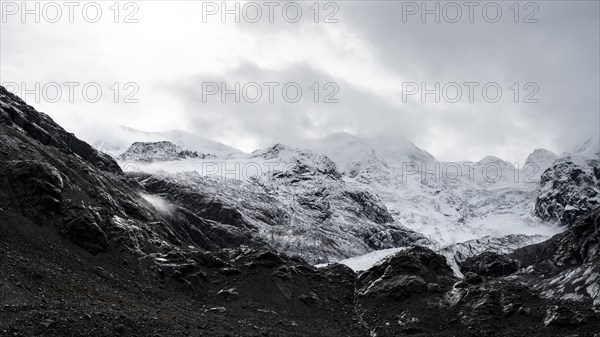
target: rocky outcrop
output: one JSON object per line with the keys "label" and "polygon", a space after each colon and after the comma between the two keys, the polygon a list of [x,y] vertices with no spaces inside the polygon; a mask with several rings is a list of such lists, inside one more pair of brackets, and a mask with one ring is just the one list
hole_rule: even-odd
{"label": "rocky outcrop", "polygon": [[118,164],[107,155],[98,151],[72,134],[67,132],[53,121],[48,115],[37,111],[0,85],[0,123],[3,127],[19,131],[19,138],[27,138],[21,143],[15,143],[12,132],[0,133],[0,140],[4,146],[2,158],[7,158],[9,154],[7,148],[14,152],[22,152],[12,159],[30,159],[30,151],[23,147],[15,147],[21,144],[27,144],[34,141],[41,145],[50,147],[65,154],[76,155],[95,167],[106,172],[117,173],[121,172]]}
{"label": "rocky outcrop", "polygon": [[373,195],[368,192],[360,191],[347,191],[343,194],[356,202],[359,208],[355,209],[356,214],[362,214],[372,221],[380,224],[393,222],[394,220],[388,210],[383,206],[379,204],[377,199]]}
{"label": "rocky outcrop", "polygon": [[493,252],[486,252],[466,259],[460,266],[462,273],[474,273],[483,276],[494,276],[496,277],[509,275],[515,272],[519,269],[519,263],[518,261]]}
{"label": "rocky outcrop", "polygon": [[584,157],[577,155],[571,155],[558,160],[542,174],[540,182],[540,193],[536,201],[535,210],[536,215],[547,221],[557,221],[564,225],[570,225],[581,216],[600,205],[600,157]]}
{"label": "rocky outcrop", "polygon": [[510,257],[519,260],[523,269],[522,273],[529,282],[545,296],[551,298],[560,298],[569,299],[587,305],[591,304],[596,306],[600,305],[600,288],[597,283],[600,278],[600,208],[597,208],[576,220],[567,231],[557,235],[547,241],[516,250]]}
{"label": "rocky outcrop", "polygon": [[135,142],[129,147],[127,151],[118,156],[118,160],[128,162],[139,161],[143,162],[164,161],[169,161],[190,158],[197,158],[204,159],[208,156],[205,154],[199,154],[195,151],[183,150],[178,146],[168,141],[162,141],[160,142]]}
{"label": "rocky outcrop", "polygon": [[358,276],[356,290],[356,310],[372,336],[399,336],[403,335],[424,336],[455,336],[459,335],[474,336],[559,336],[574,334],[592,336],[600,325],[598,314],[589,307],[585,307],[571,301],[558,298],[548,298],[517,276],[504,276],[506,269],[495,268],[503,264],[508,265],[514,270],[514,261],[496,254],[477,257],[469,263],[480,275],[465,271],[465,278],[461,280],[455,277],[443,257],[426,248],[414,247],[387,258]]}
{"label": "rocky outcrop", "polygon": [[501,237],[492,237],[488,236],[477,239],[454,244],[444,247],[438,252],[447,258],[448,262],[458,276],[461,274],[459,266],[467,259],[476,256],[485,252],[496,253],[502,255],[510,254],[515,250],[520,248],[545,241],[550,237],[539,235],[512,234]]}

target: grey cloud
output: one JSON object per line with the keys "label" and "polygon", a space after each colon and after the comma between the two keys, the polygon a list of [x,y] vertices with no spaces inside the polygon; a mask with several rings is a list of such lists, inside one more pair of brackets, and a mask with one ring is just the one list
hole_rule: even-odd
{"label": "grey cloud", "polygon": [[[401,17],[403,2],[385,2],[366,4],[359,2],[343,3],[344,20],[360,23],[360,32],[378,49],[382,64],[386,67],[401,74],[410,81],[495,81],[503,83],[535,81],[540,87],[540,103],[518,106],[518,110],[506,116],[507,121],[492,118],[494,128],[468,128],[470,124],[481,126],[477,123],[467,123],[461,132],[474,133],[481,129],[486,133],[497,133],[496,137],[489,135],[491,144],[502,142],[501,134],[510,137],[537,137],[540,141],[538,146],[552,147],[559,151],[566,151],[591,136],[597,136],[600,129],[599,76],[599,3],[587,1],[539,1],[538,23],[512,23],[513,12],[507,10],[512,3],[501,2],[505,19],[493,24],[480,21],[472,25],[463,19],[458,24],[432,23],[431,16],[425,24],[415,17],[409,17],[407,23],[403,23]],[[502,109],[486,109],[482,107],[481,114],[490,113],[497,116],[506,112]],[[454,106],[447,105],[448,114],[461,118]],[[518,118],[517,123],[508,123],[512,118]],[[543,138],[549,138],[552,143],[547,143]],[[450,124],[440,123],[441,128]]]}
{"label": "grey cloud", "polygon": [[[153,105],[153,94],[174,98],[173,109],[185,109],[165,114],[148,114],[157,119],[181,118],[178,124],[187,126],[188,130],[234,145],[236,141],[247,139],[254,146],[266,146],[279,142],[301,145],[307,138],[322,136],[338,131],[347,131],[362,136],[405,136],[444,160],[477,159],[490,154],[521,161],[535,147],[545,147],[556,152],[567,151],[590,136],[597,136],[600,130],[599,70],[599,3],[595,1],[538,1],[540,22],[535,24],[513,23],[507,8],[512,2],[502,2],[504,18],[495,24],[483,22],[479,16],[477,23],[422,23],[411,17],[408,23],[402,23],[402,1],[337,1],[339,24],[313,23],[310,19],[312,2],[302,2],[304,17],[298,24],[291,24],[278,19],[275,24],[226,23],[244,33],[249,33],[267,48],[274,37],[303,41],[305,50],[321,49],[319,55],[339,47],[336,34],[326,35],[327,28],[344,29],[362,41],[374,59],[364,62],[384,70],[389,79],[414,82],[499,82],[503,90],[503,100],[495,105],[479,100],[472,104],[464,101],[454,104],[411,101],[399,105],[400,90],[384,93],[363,86],[374,84],[381,88],[391,87],[392,83],[373,83],[373,78],[339,78],[322,64],[320,58],[285,61],[280,70],[265,69],[241,48],[232,50],[242,62],[236,67],[210,74],[191,70],[185,77],[162,79],[169,69],[144,68],[137,64],[159,65],[172,64],[179,67],[178,60],[190,60],[157,47],[144,49],[162,51],[160,55],[137,53],[134,48],[109,52],[111,45],[98,44],[102,27],[76,26],[40,30],[39,26],[3,26],[1,74],[15,81],[34,78],[40,82],[60,78],[73,79],[110,72],[129,79],[139,76],[150,80],[139,84],[147,92],[139,106],[118,106],[123,116]],[[298,82],[304,90],[303,100],[294,104],[283,102],[280,94],[276,103],[222,103],[213,99],[207,103],[202,103],[201,82],[241,82]],[[133,37],[137,29],[143,34],[143,24],[162,24],[160,33],[187,46],[194,46],[193,32],[179,32],[156,18],[143,17],[144,23],[126,28]],[[524,83],[535,81],[540,89],[537,105],[511,102],[509,86],[514,82]],[[314,83],[334,82],[339,85],[338,104],[313,103],[309,87]],[[94,57],[97,51],[104,55],[125,54],[121,61],[106,65]],[[312,44],[305,34],[320,34],[331,39],[331,45]],[[72,130],[85,138],[91,127]],[[82,122],[87,118],[83,113],[74,126],[96,124]],[[122,124],[113,112],[107,124]],[[44,57],[21,57],[30,51]],[[95,71],[88,69],[89,63],[103,66]],[[89,106],[68,108],[87,112]],[[347,56],[361,59],[351,49]],[[83,43],[83,52],[76,53],[77,45]],[[211,55],[210,45],[201,52]],[[349,74],[357,69],[346,69]]]}

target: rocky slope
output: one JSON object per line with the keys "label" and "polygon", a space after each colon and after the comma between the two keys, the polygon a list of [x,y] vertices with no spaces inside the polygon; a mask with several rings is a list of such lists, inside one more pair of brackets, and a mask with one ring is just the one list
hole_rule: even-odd
{"label": "rocky slope", "polygon": [[[317,270],[302,260],[281,256],[259,247],[267,247],[242,223],[227,224],[204,218],[180,205],[169,205],[149,193],[135,181],[125,176],[114,161],[63,130],[50,119],[0,87],[0,216],[0,336],[141,336],[192,335],[215,336],[237,335],[250,336],[364,336],[361,327],[352,316],[352,281],[340,282],[337,269]],[[241,248],[242,244],[256,248]]]}
{"label": "rocky slope", "polygon": [[[394,222],[394,217],[372,193],[355,189],[325,156],[299,155],[297,150],[279,146],[251,154],[249,160],[263,162],[275,159],[287,163],[286,169],[265,171],[244,181],[216,179],[192,173],[167,174],[123,173],[116,162],[73,136],[0,86],[0,310],[0,336],[295,336],[351,337],[415,335],[420,336],[595,336],[600,329],[598,310],[598,228],[600,208],[577,218],[566,231],[547,241],[516,250],[509,256],[493,252],[472,256],[458,264],[465,277],[458,278],[443,256],[423,246],[408,246],[357,275],[349,268],[335,263],[318,269],[300,257],[275,251],[265,228],[293,228],[289,237],[301,231],[287,222],[323,219],[335,229],[331,233],[350,232],[365,245],[409,238],[413,233]],[[324,240],[327,233],[302,233],[298,240]],[[330,245],[330,252],[341,251],[337,244]]]}

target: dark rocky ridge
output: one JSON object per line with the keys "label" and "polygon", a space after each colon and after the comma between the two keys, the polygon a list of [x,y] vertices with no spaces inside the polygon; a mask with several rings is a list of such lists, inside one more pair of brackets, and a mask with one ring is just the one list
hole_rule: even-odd
{"label": "dark rocky ridge", "polygon": [[[594,297],[576,300],[562,295],[576,291],[593,293],[598,267],[598,210],[575,221],[569,230],[542,244],[521,249],[509,257],[490,255],[475,257],[465,279],[456,278],[442,256],[418,245],[394,255],[358,276],[341,264],[317,270],[300,258],[271,251],[261,240],[257,240],[252,226],[244,222],[237,209],[199,199],[173,200],[166,213],[144,199],[147,187],[163,190],[176,188],[158,180],[146,185],[137,182],[148,177],[126,177],[113,160],[99,153],[0,87],[0,336],[308,336],[339,337],[416,335],[421,336],[597,336],[600,326]],[[513,273],[489,273],[491,264],[511,258],[526,268]],[[358,195],[352,198],[372,213],[374,221],[386,221],[386,212],[372,207],[368,197]]]}

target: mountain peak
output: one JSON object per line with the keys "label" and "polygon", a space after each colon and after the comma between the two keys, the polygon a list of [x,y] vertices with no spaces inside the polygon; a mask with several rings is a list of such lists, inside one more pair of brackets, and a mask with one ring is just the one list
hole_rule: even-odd
{"label": "mountain peak", "polygon": [[508,162],[504,161],[504,160],[492,155],[488,155],[476,163],[480,164],[499,163],[507,164],[506,163]]}
{"label": "mountain peak", "polygon": [[281,156],[285,153],[290,154],[297,154],[303,152],[300,150],[292,147],[281,143],[277,143],[269,147],[262,149],[257,149],[251,153],[250,158],[256,158],[260,157],[266,159],[273,159]]}
{"label": "mountain peak", "polygon": [[545,169],[551,166],[554,161],[558,159],[558,155],[548,150],[542,148],[538,148],[533,151],[527,158],[524,165],[529,165],[533,164],[538,166],[541,168]]}
{"label": "mountain peak", "polygon": [[344,141],[355,141],[360,139],[360,138],[354,135],[347,132],[341,131],[340,132],[336,132],[329,134],[329,135],[322,138],[322,141],[333,141],[337,142]]}
{"label": "mountain peak", "polygon": [[589,137],[586,141],[579,145],[574,148],[573,154],[579,155],[585,157],[592,159],[598,159],[600,156],[600,139],[597,137]]}
{"label": "mountain peak", "polygon": [[183,150],[175,144],[169,141],[159,141],[157,142],[136,142],[131,145],[128,150],[119,156],[118,159],[124,161],[144,161],[148,162],[157,161],[169,161],[188,158],[199,158],[197,157],[205,158],[204,154],[200,155],[194,151]]}
{"label": "mountain peak", "polygon": [[111,139],[99,139],[91,140],[96,148],[111,155],[111,156],[116,157],[127,150],[133,142],[155,142],[168,141],[178,145],[185,149],[211,155],[216,157],[225,158],[234,155],[246,154],[244,152],[222,143],[205,138],[201,133],[192,133],[180,130],[173,130],[157,132],[148,132],[125,126],[117,126],[111,133]]}

